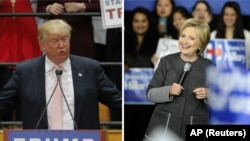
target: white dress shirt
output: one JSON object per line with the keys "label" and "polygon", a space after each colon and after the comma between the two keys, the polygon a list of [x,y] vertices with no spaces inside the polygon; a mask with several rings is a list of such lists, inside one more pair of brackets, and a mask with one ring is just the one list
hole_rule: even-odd
{"label": "white dress shirt", "polygon": [[[66,61],[59,65],[62,67],[63,74],[62,72],[61,80],[61,84],[63,91],[64,94],[68,103],[70,110],[70,111],[69,111],[68,107],[64,98],[63,103],[63,129],[67,130],[71,130],[74,129],[74,123],[72,119],[72,116],[75,116],[74,115],[74,94],[73,83],[71,67],[70,59],[68,58]],[[45,62],[45,73],[46,73],[45,77],[46,89],[46,102],[47,104],[49,100],[55,87],[54,77],[56,77],[55,70],[55,65],[46,55]],[[50,128],[50,105],[49,103],[47,111],[48,120],[48,124],[50,130]],[[70,112],[71,110],[72,114],[73,115],[71,116]]]}

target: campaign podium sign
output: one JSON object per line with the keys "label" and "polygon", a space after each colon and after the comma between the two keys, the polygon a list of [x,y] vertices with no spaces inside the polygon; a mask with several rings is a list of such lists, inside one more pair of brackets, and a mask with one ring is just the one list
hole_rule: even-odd
{"label": "campaign podium sign", "polygon": [[154,104],[150,102],[149,102],[146,97],[146,90],[153,76],[154,71],[153,68],[130,68],[130,70],[124,72],[124,84],[125,104]]}
{"label": "campaign podium sign", "polygon": [[4,130],[4,141],[107,141],[106,131],[104,130]]}

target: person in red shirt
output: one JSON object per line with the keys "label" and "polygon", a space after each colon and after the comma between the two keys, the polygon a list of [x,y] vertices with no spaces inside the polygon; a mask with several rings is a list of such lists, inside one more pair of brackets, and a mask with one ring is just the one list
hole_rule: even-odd
{"label": "person in red shirt", "polygon": [[[12,74],[12,72],[15,68],[15,65],[10,66],[4,64],[17,63],[29,59],[43,55],[42,54],[39,45],[37,37],[38,36],[37,25],[34,17],[30,16],[29,17],[17,16],[5,16],[0,18],[0,45],[1,49],[0,54],[0,61],[3,65],[0,66],[0,88],[2,88],[5,84]],[[33,12],[31,7],[30,0],[0,0],[0,13],[28,13]],[[10,115],[5,116],[0,120],[5,120],[9,121],[14,118],[10,112]]]}

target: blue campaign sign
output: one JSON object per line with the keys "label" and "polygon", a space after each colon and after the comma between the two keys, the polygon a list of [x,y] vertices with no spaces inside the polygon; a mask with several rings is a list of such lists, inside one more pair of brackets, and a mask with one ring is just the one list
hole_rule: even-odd
{"label": "blue campaign sign", "polygon": [[246,45],[245,40],[235,39],[230,40],[220,39],[212,39],[214,40],[210,40],[209,44],[207,46],[205,51],[204,52],[204,57],[211,59],[216,65],[219,68],[240,68],[245,69],[247,68],[247,64]]}
{"label": "blue campaign sign", "polygon": [[105,138],[104,131],[100,130],[7,130],[3,132],[5,132],[4,139],[6,141],[55,141],[53,140],[62,141],[105,141]]}
{"label": "blue campaign sign", "polygon": [[128,71],[125,71],[124,74],[124,90],[125,104],[153,104],[147,100],[146,95],[146,90],[153,76],[154,71],[153,68],[132,68]]}
{"label": "blue campaign sign", "polygon": [[207,72],[207,82],[210,90],[208,96],[208,104],[211,116],[211,124],[250,124],[250,86],[249,88],[250,80],[250,73],[248,70],[238,69],[221,69],[214,67],[210,67]]}

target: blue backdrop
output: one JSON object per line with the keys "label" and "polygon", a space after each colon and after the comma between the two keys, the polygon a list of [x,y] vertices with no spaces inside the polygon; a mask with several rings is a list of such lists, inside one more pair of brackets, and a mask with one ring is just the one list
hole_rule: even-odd
{"label": "blue backdrop", "polygon": [[[124,0],[124,3],[125,11],[131,11],[136,7],[140,6],[145,7],[152,11],[152,8],[153,10],[155,0]],[[225,2],[229,0],[207,0],[209,3],[213,11],[213,14],[220,14],[220,10],[221,10]],[[250,4],[250,0],[237,0],[241,7],[241,11],[243,15],[245,15],[250,16],[250,12],[249,8]],[[176,6],[185,6],[190,12],[194,4],[196,0],[175,0]]]}

